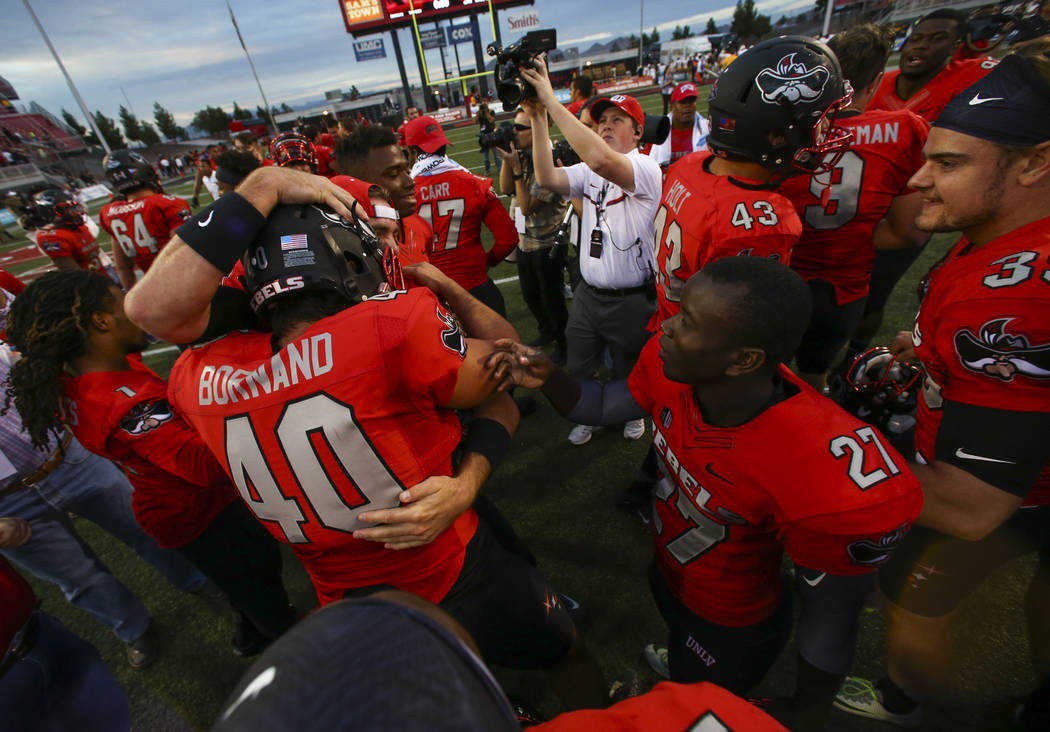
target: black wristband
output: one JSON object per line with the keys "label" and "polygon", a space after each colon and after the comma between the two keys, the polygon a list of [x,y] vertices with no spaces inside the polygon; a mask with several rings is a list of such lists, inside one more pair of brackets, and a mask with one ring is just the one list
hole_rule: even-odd
{"label": "black wristband", "polygon": [[471,421],[468,435],[463,446],[465,453],[473,452],[481,455],[487,459],[493,471],[506,455],[511,445],[511,436],[507,429],[500,423],[494,420],[486,418],[478,418]]}
{"label": "black wristband", "polygon": [[251,204],[236,192],[229,192],[187,221],[176,230],[176,235],[198,254],[224,274],[228,273],[246,250],[251,242],[264,226],[267,219]]}

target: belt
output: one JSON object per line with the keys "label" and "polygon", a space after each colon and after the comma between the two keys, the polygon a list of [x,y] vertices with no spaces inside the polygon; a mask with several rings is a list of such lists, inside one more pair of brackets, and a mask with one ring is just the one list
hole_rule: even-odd
{"label": "belt", "polygon": [[649,283],[644,283],[634,287],[618,289],[614,288],[601,288],[590,285],[589,283],[583,282],[590,290],[598,294],[608,296],[624,296],[633,294],[644,293],[649,289]]}
{"label": "belt", "polygon": [[57,449],[52,454],[39,468],[30,475],[17,478],[0,489],[0,496],[5,495],[26,488],[31,487],[44,479],[63,462],[65,453],[72,441],[72,433],[66,429]]}
{"label": "belt", "polygon": [[30,653],[34,647],[39,635],[40,623],[38,614],[34,611],[22,629],[18,643],[10,649],[0,664],[0,679],[16,663]]}

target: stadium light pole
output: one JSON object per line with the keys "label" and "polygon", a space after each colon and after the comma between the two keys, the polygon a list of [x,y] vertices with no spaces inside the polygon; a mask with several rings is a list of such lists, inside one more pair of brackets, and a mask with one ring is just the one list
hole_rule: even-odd
{"label": "stadium light pole", "polygon": [[835,0],[826,0],[826,9],[823,23],[822,36],[826,37],[829,33]]}
{"label": "stadium light pole", "polygon": [[111,153],[111,149],[106,141],[78,91],[74,83],[63,64],[48,36],[38,19],[28,0],[23,0],[24,5],[59,67],[78,105],[107,155]]}
{"label": "stadium light pole", "polygon": [[640,0],[639,43],[638,63],[637,67],[636,74],[640,74],[643,62],[644,40],[644,0]]}
{"label": "stadium light pole", "polygon": [[266,114],[275,133],[278,133],[278,128],[273,117],[272,112],[251,57],[241,33],[231,6],[229,0],[225,1],[234,27],[242,48],[244,51],[264,103]]}

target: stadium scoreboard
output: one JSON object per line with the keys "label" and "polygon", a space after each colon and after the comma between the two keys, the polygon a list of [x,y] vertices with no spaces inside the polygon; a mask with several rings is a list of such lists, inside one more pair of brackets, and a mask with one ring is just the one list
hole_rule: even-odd
{"label": "stadium scoreboard", "polygon": [[[340,5],[347,31],[355,36],[412,25],[413,16],[417,23],[487,12],[490,0],[347,0],[339,0]],[[533,0],[491,0],[493,9],[532,4]]]}

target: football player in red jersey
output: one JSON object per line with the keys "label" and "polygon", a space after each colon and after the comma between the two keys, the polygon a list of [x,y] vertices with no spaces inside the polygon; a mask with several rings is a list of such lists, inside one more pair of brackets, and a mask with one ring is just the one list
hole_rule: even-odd
{"label": "football player in red jersey", "polygon": [[57,269],[62,270],[84,269],[94,271],[103,271],[104,267],[99,246],[85,222],[84,208],[68,192],[59,189],[49,189],[36,194],[33,201],[39,220],[49,222],[37,231],[36,244],[50,258]]}
{"label": "football player in red jersey", "polygon": [[243,131],[234,136],[234,147],[238,151],[251,153],[262,166],[270,166],[275,164],[273,160],[265,156],[258,139],[251,131]]}
{"label": "football player in red jersey", "polygon": [[881,587],[891,602],[888,656],[890,674],[875,685],[859,679],[845,685],[836,705],[858,714],[914,727],[922,716],[919,700],[939,692],[953,667],[951,624],[960,602],[1006,560],[1038,550],[1040,562],[1026,598],[1033,663],[1045,683],[1022,717],[1028,730],[1050,727],[1050,644],[1045,623],[1050,615],[1050,441],[1050,198],[1050,38],[1019,45],[987,76],[949,103],[935,122],[924,150],[927,162],[909,182],[924,198],[916,225],[927,231],[961,231],[963,236],[930,272],[913,330],[899,334],[892,348],[902,356],[916,355],[927,373],[917,415],[915,471],[927,499],[917,523],[881,574]]}
{"label": "football player in red jersey", "polygon": [[[457,321],[425,287],[360,301],[383,281],[374,236],[354,220],[348,207],[360,205],[345,191],[322,177],[271,168],[255,170],[240,188],[181,228],[161,260],[127,302],[128,314],[138,321],[198,328],[207,317],[211,296],[237,249],[249,249],[242,255],[253,306],[265,315],[273,332],[238,332],[184,352],[172,371],[169,393],[173,404],[202,436],[237,485],[245,502],[275,537],[290,544],[309,571],[322,604],[383,585],[405,589],[439,603],[471,631],[491,664],[550,669],[559,695],[569,707],[600,706],[606,701],[604,684],[560,600],[528,562],[504,549],[470,506],[482,482],[509,445],[518,412],[507,395],[490,398],[497,384],[483,363],[490,344],[464,336]],[[451,302],[471,336],[492,338],[515,332],[511,326],[430,265],[418,265],[413,275]],[[453,477],[451,457],[462,432],[454,408],[476,406],[463,462]],[[316,206],[275,206],[278,201],[335,202],[338,212]],[[479,422],[495,427],[481,432]]]}
{"label": "football player in red jersey", "polygon": [[414,185],[409,173],[410,167],[393,131],[386,127],[378,125],[368,125],[360,128],[337,143],[336,152],[338,169],[344,174],[379,185],[385,191],[390,202],[399,215],[398,249],[402,263],[427,261],[427,251],[433,239],[433,231],[429,223],[416,213],[416,201]]}
{"label": "football player in red jersey", "polygon": [[875,574],[918,513],[923,498],[903,458],[875,431],[815,392],[786,368],[809,321],[809,292],[802,278],[783,265],[767,258],[729,257],[710,263],[685,284],[679,313],[661,324],[662,337],[650,339],[629,378],[603,385],[575,379],[537,351],[503,341],[496,344],[516,352],[514,383],[542,389],[557,409],[579,423],[609,424],[644,415],[652,416],[661,477],[653,493],[652,529],[656,555],[650,585],[670,632],[668,648],[647,647],[649,662],[676,682],[712,681],[742,696],[761,680],[785,644],[792,625],[790,592],[782,592],[781,561],[784,550],[794,560],[803,608],[799,627],[800,653],[797,690],[793,701],[782,700],[770,710],[792,729],[818,729],[852,660],[858,614]]}
{"label": "football player in red jersey", "polygon": [[167,403],[167,383],[144,365],[138,353],[148,344],[144,333],[126,318],[122,305],[124,294],[108,277],[80,270],[47,274],[31,283],[11,304],[6,335],[23,357],[12,366],[8,389],[32,438],[41,440],[67,423],[86,448],[119,464],[134,487],[132,506],[137,522],[162,548],[176,548],[227,594],[239,617],[234,649],[241,654],[254,654],[290,627],[296,619],[281,582],[279,548],[237,500],[235,489],[203,441]]}
{"label": "football player in red jersey", "polygon": [[913,230],[914,217],[921,202],[918,194],[907,187],[908,178],[923,165],[922,150],[930,125],[909,111],[863,111],[879,85],[890,50],[890,37],[874,25],[861,25],[835,35],[829,43],[854,91],[853,102],[837,118],[838,124],[854,133],[851,145],[831,170],[820,175],[788,179],[778,190],[794,204],[802,221],[802,234],[791,254],[790,266],[807,279],[813,298],[813,316],[796,357],[799,375],[818,391],[823,390],[829,368],[856,328],[863,313],[874,257],[873,233],[885,215],[922,241],[927,236]]}
{"label": "football player in red jersey", "polygon": [[175,229],[191,216],[190,206],[180,197],[164,194],[152,166],[140,155],[132,151],[118,150],[106,156],[103,161],[107,178],[124,200],[115,200],[103,206],[99,213],[100,224],[111,236],[114,243],[112,249],[115,268],[124,289],[129,290],[136,282],[135,268],[146,272],[162,247],[169,241]]}
{"label": "football player in red jersey", "polygon": [[925,15],[915,23],[900,50],[899,70],[887,72],[868,106],[869,110],[885,110],[908,109],[932,123],[950,100],[993,69],[997,62],[990,58],[953,61],[952,56],[962,44],[967,24],[966,15],[954,9],[940,9]]}
{"label": "football player in red jersey", "polygon": [[[514,223],[492,188],[492,180],[474,175],[446,156],[447,139],[441,127],[431,116],[421,116],[406,124],[405,145],[418,154],[410,172],[415,186],[417,213],[433,227],[434,235],[432,244],[428,249],[429,261],[484,303],[501,315],[506,314],[503,296],[486,271],[504,259],[518,244],[518,235]],[[482,223],[493,233],[494,246],[486,252],[481,240]]]}
{"label": "football player in red jersey", "polygon": [[314,151],[316,162],[316,170],[317,174],[330,178],[336,174],[331,165],[334,153],[333,147],[326,144],[321,140],[323,136],[318,126],[312,125],[305,125],[302,129],[302,133],[305,138],[310,141]]}
{"label": "football player in red jersey", "polygon": [[813,171],[835,164],[835,153],[846,148],[850,138],[831,124],[840,108],[849,101],[837,60],[824,44],[802,36],[787,36],[759,43],[726,70],[712,87],[709,99],[710,130],[707,150],[687,155],[669,169],[655,221],[658,310],[651,324],[652,328],[676,313],[681,290],[690,276],[717,258],[742,255],[768,257],[787,263],[802,228],[792,203],[773,190],[787,175]]}

